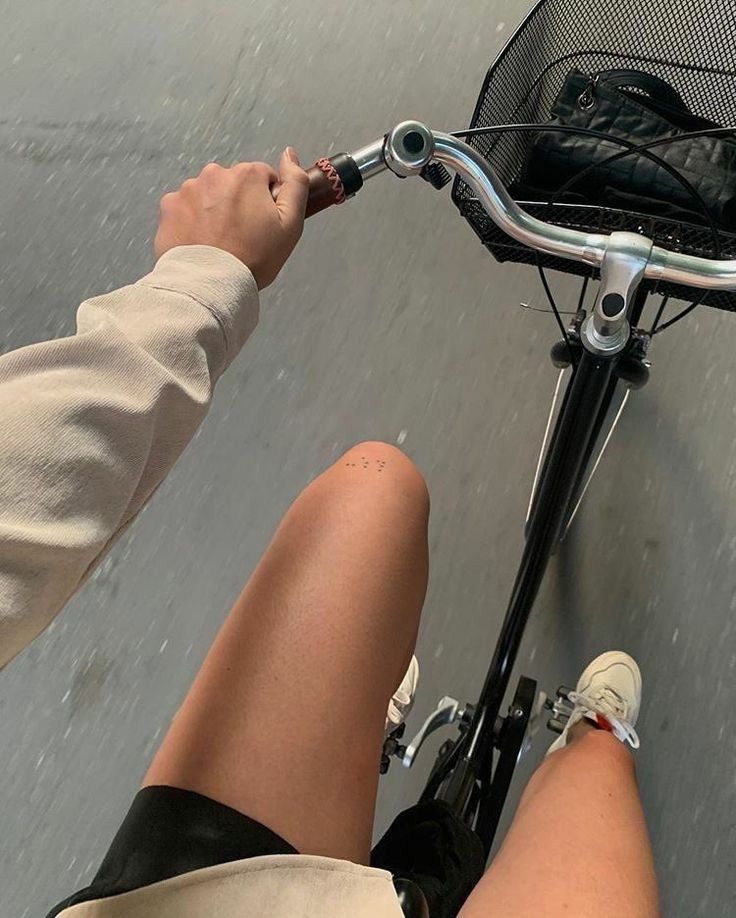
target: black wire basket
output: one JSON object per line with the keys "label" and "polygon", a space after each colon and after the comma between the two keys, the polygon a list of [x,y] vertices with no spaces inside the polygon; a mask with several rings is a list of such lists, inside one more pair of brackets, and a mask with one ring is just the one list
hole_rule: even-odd
{"label": "black wire basket", "polygon": [[[674,86],[694,113],[726,127],[736,124],[736,5],[733,0],[563,0],[539,0],[487,73],[472,119],[471,129],[501,125],[548,123],[554,101],[572,69],[592,74],[611,69],[634,69],[652,73]],[[720,253],[709,226],[600,206],[519,200],[522,207],[533,215],[558,225],[594,232],[625,230],[641,233],[670,250],[706,257],[736,258],[736,234],[718,230]],[[497,261],[535,264],[572,274],[589,275],[591,270],[587,265],[537,253],[502,232],[488,216],[467,184],[456,179],[452,200]],[[521,175],[533,133],[508,132],[470,137],[469,143],[485,157],[511,192]],[[698,300],[703,292],[688,287],[660,284],[657,292],[679,299]],[[736,293],[711,291],[705,303],[736,312]]]}

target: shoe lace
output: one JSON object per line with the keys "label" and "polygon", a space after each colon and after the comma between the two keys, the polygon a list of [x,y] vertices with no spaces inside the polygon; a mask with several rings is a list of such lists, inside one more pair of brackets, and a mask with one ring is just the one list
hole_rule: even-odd
{"label": "shoe lace", "polygon": [[638,749],[640,745],[640,740],[634,728],[626,718],[626,704],[623,698],[610,686],[600,686],[590,693],[571,692],[568,697],[575,706],[580,707],[589,712],[603,715],[609,723],[618,739],[629,744],[634,749]]}

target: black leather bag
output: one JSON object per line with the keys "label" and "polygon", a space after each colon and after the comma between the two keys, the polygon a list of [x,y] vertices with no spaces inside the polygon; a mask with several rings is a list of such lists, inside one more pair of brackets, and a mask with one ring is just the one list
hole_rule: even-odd
{"label": "black leather bag", "polygon": [[[639,144],[719,126],[693,113],[671,85],[651,74],[633,70],[609,70],[591,76],[575,71],[569,74],[553,106],[551,123],[591,129]],[[561,198],[562,202],[598,205],[704,224],[703,211],[688,191],[666,170],[641,155],[632,155],[592,170]],[[712,217],[724,230],[736,230],[736,140],[724,136],[689,139],[656,147],[652,151],[685,177],[703,199]],[[529,148],[520,180],[511,191],[520,200],[546,200],[591,164],[600,163],[623,148],[618,145],[579,135],[551,132],[539,134]]]}

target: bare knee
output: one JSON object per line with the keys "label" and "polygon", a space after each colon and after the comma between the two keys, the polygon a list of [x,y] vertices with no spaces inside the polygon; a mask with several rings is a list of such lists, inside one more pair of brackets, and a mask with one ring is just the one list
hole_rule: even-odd
{"label": "bare knee", "polygon": [[606,731],[591,730],[582,736],[573,740],[569,745],[547,757],[532,776],[522,796],[522,806],[528,804],[538,796],[549,792],[549,788],[562,784],[591,781],[601,786],[608,784],[615,786],[623,783],[626,777],[633,774],[635,769],[633,756],[624,744]]}
{"label": "bare knee", "polygon": [[429,512],[429,495],[423,476],[411,460],[395,446],[377,441],[367,441],[357,444],[346,452],[305,490],[297,503],[307,503],[313,507],[318,506],[326,518],[332,516],[333,511],[339,515],[350,511],[365,519],[380,520],[387,526],[400,520],[426,530]]}
{"label": "bare knee", "polygon": [[397,493],[426,515],[429,510],[429,495],[426,483],[422,474],[412,460],[398,448],[390,444],[379,441],[364,441],[347,450],[332,468],[341,473],[341,478],[350,482],[358,482],[361,486],[372,491],[376,499],[389,491],[396,497]]}

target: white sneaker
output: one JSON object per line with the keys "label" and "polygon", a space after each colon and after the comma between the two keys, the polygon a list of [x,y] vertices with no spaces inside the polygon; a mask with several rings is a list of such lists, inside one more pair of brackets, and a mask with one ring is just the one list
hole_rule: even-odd
{"label": "white sneaker", "polygon": [[629,743],[632,748],[639,749],[640,741],[634,728],[637,720],[641,702],[642,682],[640,670],[634,659],[626,653],[614,651],[601,654],[583,672],[574,691],[569,694],[569,699],[575,706],[563,732],[548,750],[547,755],[566,746],[570,728],[584,718],[609,731],[621,741]]}
{"label": "white sneaker", "polygon": [[405,721],[413,705],[419,674],[418,660],[413,656],[405,676],[389,703],[385,727],[385,733],[386,737]]}

